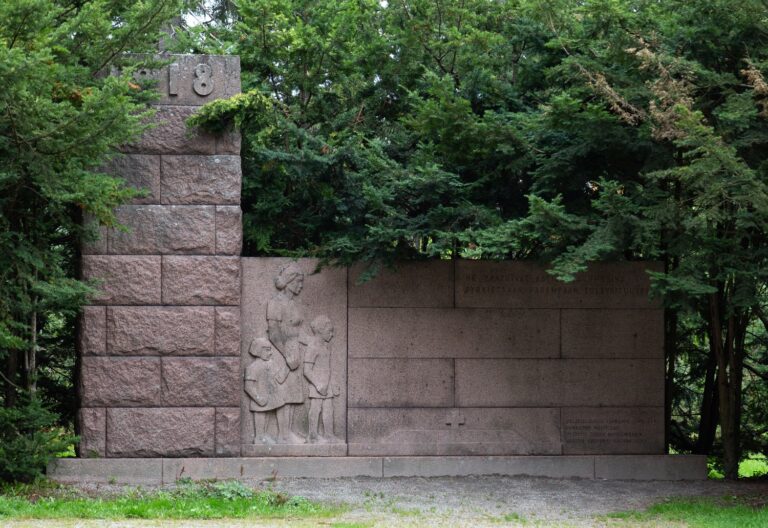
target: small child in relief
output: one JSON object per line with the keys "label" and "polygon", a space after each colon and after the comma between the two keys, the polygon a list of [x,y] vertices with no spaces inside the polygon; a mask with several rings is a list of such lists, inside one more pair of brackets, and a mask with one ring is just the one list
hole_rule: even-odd
{"label": "small child in relief", "polygon": [[[327,316],[318,316],[309,324],[312,332],[305,354],[304,363],[304,374],[309,382],[309,396],[310,400],[309,417],[309,441],[313,443],[337,443],[341,441],[334,435],[333,416],[333,398],[340,395],[340,389],[338,385],[331,386],[331,358],[332,352],[331,341],[334,335],[334,327]],[[323,435],[319,436],[319,428],[321,419],[323,427]]]}
{"label": "small child in relief", "polygon": [[265,338],[256,338],[251,343],[248,351],[250,355],[256,358],[245,370],[244,376],[245,390],[251,400],[249,408],[253,416],[254,432],[254,443],[274,444],[276,440],[267,433],[268,417],[266,413],[275,414],[278,428],[278,438],[282,438],[287,433],[288,427],[285,411],[285,403],[282,397],[281,385],[285,382],[289,372],[288,367],[282,355],[275,352],[272,342]]}

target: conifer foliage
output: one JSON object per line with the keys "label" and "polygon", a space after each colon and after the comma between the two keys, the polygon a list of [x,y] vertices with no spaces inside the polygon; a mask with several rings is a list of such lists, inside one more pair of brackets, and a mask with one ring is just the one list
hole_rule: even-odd
{"label": "conifer foliage", "polygon": [[402,258],[531,258],[551,263],[553,273],[567,281],[594,260],[661,260],[665,271],[652,276],[655,293],[663,298],[666,309],[668,441],[676,450],[721,454],[726,476],[734,479],[742,449],[768,452],[768,429],[764,402],[768,374],[766,297],[768,180],[768,4],[760,0],[666,0],[533,1],[529,0],[236,0],[220,8],[207,24],[188,33],[187,49],[216,49],[241,54],[248,95],[211,105],[196,122],[236,120],[244,132],[244,193],[246,252],[255,255],[315,255],[340,265],[363,259],[376,265]]}
{"label": "conifer foliage", "polygon": [[[77,279],[77,253],[81,242],[95,234],[82,227],[84,216],[106,225],[114,224],[113,208],[134,195],[121,181],[98,170],[118,145],[126,143],[142,130],[146,95],[132,79],[124,53],[156,49],[160,26],[181,9],[177,0],[5,0],[0,3],[0,366],[0,400],[7,409],[2,415],[4,448],[0,453],[0,477],[19,478],[40,469],[41,454],[60,449],[56,442],[39,440],[47,435],[40,429],[54,426],[52,417],[39,405],[46,402],[71,419],[75,402],[72,380],[75,361],[73,342],[74,318],[92,288]],[[123,76],[109,76],[110,69],[119,63],[126,69]],[[8,462],[12,456],[29,458]]]}

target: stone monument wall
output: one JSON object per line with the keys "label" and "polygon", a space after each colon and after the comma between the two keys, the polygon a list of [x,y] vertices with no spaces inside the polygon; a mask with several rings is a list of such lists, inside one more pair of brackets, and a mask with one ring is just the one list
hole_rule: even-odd
{"label": "stone monument wall", "polygon": [[170,66],[137,74],[156,79],[162,96],[155,106],[157,124],[108,168],[146,193],[116,212],[125,229],[103,230],[100,240],[83,249],[82,277],[101,280],[101,294],[84,311],[79,332],[81,457],[125,458],[214,457],[379,457],[453,455],[639,455],[664,453],[664,369],[662,309],[648,298],[648,263],[596,264],[570,284],[558,283],[537,265],[519,262],[437,261],[402,264],[398,273],[384,272],[370,282],[359,284],[360,268],[314,270],[318,262],[310,259],[240,258],[242,238],[240,144],[236,133],[219,136],[188,132],[184,122],[202,103],[239,93],[239,63],[236,57],[169,55]]}
{"label": "stone monument wall", "polygon": [[[263,425],[261,410],[246,390],[241,394],[242,456],[344,456],[662,454],[664,450],[664,389],[663,310],[648,298],[649,279],[645,269],[656,267],[651,263],[596,264],[570,284],[558,283],[538,265],[518,262],[438,261],[401,264],[398,273],[385,272],[371,282],[358,284],[360,270],[327,269],[314,275],[316,260],[244,258],[243,267],[242,365],[267,364],[251,353],[256,342],[286,351],[276,340],[275,319],[293,321],[296,346],[306,352],[312,347],[310,321],[326,315],[335,331],[327,343],[332,355],[330,385],[339,385],[340,391],[324,395],[333,402],[333,440],[304,441],[289,434],[282,436],[275,418],[255,432],[250,420]],[[295,409],[291,430],[300,437],[315,429],[306,422],[313,397],[306,392]],[[288,298],[277,285],[284,282],[301,279]],[[270,303],[283,303],[291,309],[277,314]],[[279,377],[271,392],[283,393]],[[304,374],[305,391],[311,391],[311,380]],[[305,369],[315,359],[312,353],[303,363]]]}
{"label": "stone monument wall", "polygon": [[241,185],[240,140],[235,133],[218,136],[188,132],[184,121],[204,103],[240,92],[239,58],[235,57],[169,55],[170,65],[158,71],[140,71],[137,75],[157,79],[161,98],[155,105],[155,125],[136,144],[125,147],[124,152],[108,169],[146,194],[117,210],[117,218],[128,230],[103,230],[99,242],[83,248],[82,277],[101,280],[102,295],[83,311],[80,329],[80,456],[118,457],[217,456],[239,453],[240,355],[240,258],[242,234],[240,200]]}

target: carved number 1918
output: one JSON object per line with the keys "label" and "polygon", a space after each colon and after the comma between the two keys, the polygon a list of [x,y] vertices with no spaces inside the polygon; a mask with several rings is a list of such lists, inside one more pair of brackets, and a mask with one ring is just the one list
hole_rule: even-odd
{"label": "carved number 1918", "polygon": [[193,88],[196,93],[201,96],[207,96],[213,91],[214,85],[213,80],[211,76],[212,72],[212,68],[207,64],[198,64],[195,68],[194,72],[195,74],[195,79],[193,84]]}
{"label": "carved number 1918", "polygon": [[[214,82],[212,76],[212,69],[210,65],[206,64],[198,64],[194,70],[193,90],[199,95],[204,97],[210,95],[214,88]],[[168,68],[168,94],[172,96],[178,95],[180,87],[179,82],[181,78],[179,63],[171,63]],[[134,78],[139,81],[148,80],[158,80],[159,75],[161,70],[140,69],[133,74]]]}

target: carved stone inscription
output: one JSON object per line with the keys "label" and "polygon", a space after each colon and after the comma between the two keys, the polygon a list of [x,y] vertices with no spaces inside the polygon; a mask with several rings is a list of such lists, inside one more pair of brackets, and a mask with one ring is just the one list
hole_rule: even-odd
{"label": "carved stone inscription", "polygon": [[529,308],[654,308],[658,303],[649,302],[649,279],[646,269],[657,270],[655,264],[646,262],[624,263],[619,267],[609,263],[593,263],[586,272],[577,275],[576,280],[570,283],[560,282],[546,272],[545,268],[537,264],[524,262],[506,262],[458,261],[456,271],[456,307]]}
{"label": "carved stone inscription", "polygon": [[648,454],[663,452],[663,411],[659,408],[572,408],[562,410],[563,449],[565,454]]}
{"label": "carved stone inscription", "polygon": [[[243,414],[248,413],[243,422],[242,451],[245,456],[275,455],[346,455],[345,432],[346,391],[341,388],[346,385],[346,343],[337,344],[336,336],[340,329],[346,336],[346,319],[338,314],[345,315],[346,306],[333,306],[334,295],[312,288],[310,303],[303,302],[305,282],[310,283],[321,275],[312,275],[299,264],[285,259],[260,259],[253,270],[262,280],[271,273],[271,291],[265,291],[264,282],[260,284],[259,295],[245,295],[244,304],[247,311],[243,326],[244,341],[243,368]],[[330,306],[322,306],[324,292],[331,301]],[[246,277],[253,275],[246,270]],[[310,262],[302,261],[305,267]]]}
{"label": "carved stone inscription", "polygon": [[350,408],[349,425],[349,454],[358,456],[375,455],[551,455],[561,454],[559,418],[559,410],[551,408],[401,408]]}
{"label": "carved stone inscription", "polygon": [[239,58],[234,56],[168,55],[170,63],[158,69],[142,68],[133,73],[136,81],[149,81],[157,91],[161,98],[153,103],[161,105],[201,105],[211,100],[230,97],[240,92],[240,77],[233,74],[239,71]]}
{"label": "carved stone inscription", "polygon": [[212,69],[210,65],[206,64],[198,64],[194,70],[195,79],[193,82],[193,90],[199,95],[204,97],[210,95],[214,88],[214,82],[212,78]]}

